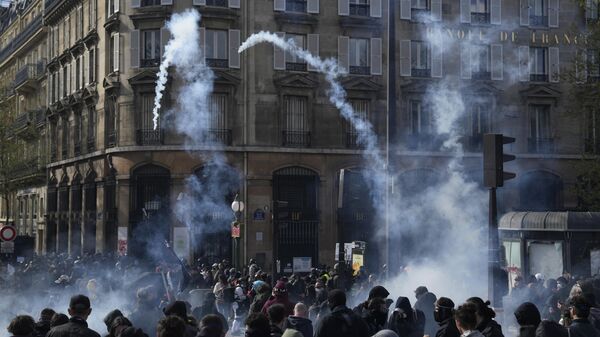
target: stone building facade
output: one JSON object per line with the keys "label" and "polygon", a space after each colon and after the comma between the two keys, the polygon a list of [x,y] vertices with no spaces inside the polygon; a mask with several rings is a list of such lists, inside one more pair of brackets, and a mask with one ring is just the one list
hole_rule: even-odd
{"label": "stone building facade", "polygon": [[[405,189],[417,189],[441,173],[451,157],[432,136],[432,119],[426,94],[433,84],[446,81],[461,88],[468,106],[464,124],[465,168],[476,179],[481,176],[481,134],[499,131],[518,139],[510,150],[517,155],[517,177],[501,192],[502,210],[562,210],[575,208],[578,202],[569,187],[577,178],[571,167],[584,151],[596,152],[596,115],[574,114],[568,109],[570,86],[559,74],[566,74],[577,48],[572,23],[581,29],[598,15],[567,0],[541,2],[522,0],[396,0],[396,55],[389,55],[387,45],[387,0],[281,0],[259,1],[217,0],[47,0],[44,9],[43,31],[47,31],[46,106],[48,145],[46,220],[40,227],[40,252],[62,251],[76,254],[141,248],[135,238],[148,221],[154,230],[173,242],[181,256],[212,262],[233,256],[233,250],[239,249],[238,263],[254,257],[266,268],[288,269],[295,257],[310,257],[312,265],[334,263],[335,243],[362,240],[373,246],[375,216],[359,172],[364,165],[356,131],[344,121],[328,99],[325,79],[300,60],[268,45],[260,45],[239,55],[235,52],[244,39],[260,29],[279,33],[323,58],[334,57],[350,72],[341,81],[355,110],[373,123],[382,151],[386,150],[388,125],[387,92],[389,57],[395,57],[397,119],[388,127],[397,130],[398,139],[391,139],[391,160]],[[155,75],[169,35],[164,26],[172,14],[194,7],[202,14],[200,37],[207,51],[206,62],[215,71],[215,88],[211,100],[210,138],[223,143],[227,162],[243,176],[237,193],[246,206],[242,215],[241,238],[232,242],[229,224],[233,214],[212,212],[202,228],[186,228],[170,212],[185,192],[186,177],[202,177],[207,165],[199,154],[212,152],[209,146],[187,150],[182,137],[163,118],[157,131],[152,126]],[[426,34],[435,34],[438,28],[448,45],[438,49],[427,42]],[[165,104],[173,107],[177,89],[177,80],[169,81]],[[598,78],[595,71],[588,78]]]}

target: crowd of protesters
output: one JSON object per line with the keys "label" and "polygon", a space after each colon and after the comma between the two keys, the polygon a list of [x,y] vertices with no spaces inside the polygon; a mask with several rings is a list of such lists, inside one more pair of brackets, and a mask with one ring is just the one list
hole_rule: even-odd
{"label": "crowd of protesters", "polygon": [[[563,337],[600,337],[600,310],[595,297],[600,290],[600,278],[576,279],[567,274],[555,279],[546,279],[540,274],[525,278],[517,277],[509,295],[504,298],[505,318],[509,312],[518,328],[511,330],[507,318],[503,327],[496,321],[496,313],[489,303],[475,296],[460,304],[453,302],[451,294],[440,294],[448,297],[438,297],[422,285],[414,291],[414,303],[409,297],[387,298],[390,294],[375,274],[369,274],[363,269],[354,275],[340,263],[331,268],[312,269],[309,273],[275,277],[261,270],[254,260],[240,270],[231,267],[227,260],[209,265],[200,262],[186,265],[177,260],[148,265],[131,258],[100,254],[73,259],[67,256],[49,254],[16,264],[4,264],[0,279],[1,315],[14,317],[6,327],[11,336],[96,337],[101,333],[109,337],[216,337],[244,335],[250,337],[365,337],[371,336],[404,337]],[[103,316],[102,331],[88,323],[94,314]],[[60,304],[66,298],[71,300]]]}

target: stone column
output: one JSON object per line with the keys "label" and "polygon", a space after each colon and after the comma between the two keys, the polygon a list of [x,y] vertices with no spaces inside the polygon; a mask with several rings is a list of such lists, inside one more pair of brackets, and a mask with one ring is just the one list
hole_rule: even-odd
{"label": "stone column", "polygon": [[105,229],[104,227],[106,215],[104,205],[104,181],[98,181],[96,187],[96,210],[94,218],[96,222],[96,253],[105,251],[104,241],[104,237]]}

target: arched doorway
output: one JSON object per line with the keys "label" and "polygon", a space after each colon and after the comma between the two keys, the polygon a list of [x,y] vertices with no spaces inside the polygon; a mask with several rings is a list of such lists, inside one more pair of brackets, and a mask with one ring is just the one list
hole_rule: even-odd
{"label": "arched doorway", "polygon": [[130,231],[128,247],[128,253],[136,257],[145,258],[159,257],[151,255],[156,252],[161,252],[164,245],[164,241],[170,239],[171,217],[169,196],[170,186],[170,173],[168,169],[152,164],[148,164],[139,167],[134,170],[131,177],[130,224]]}
{"label": "arched doorway", "polygon": [[520,210],[527,211],[558,211],[563,209],[562,202],[563,183],[560,177],[550,172],[538,170],[524,174],[520,177],[519,182]]}
{"label": "arched doorway", "polygon": [[193,234],[193,244],[194,258],[206,264],[218,263],[225,259],[232,260],[232,252],[231,224],[235,217],[230,206],[240,188],[241,180],[236,169],[228,165],[208,164],[194,171],[188,185],[191,195],[194,199],[193,204],[197,209],[195,211],[189,210],[194,213],[191,229]]}
{"label": "arched doorway", "polygon": [[365,172],[360,169],[343,169],[338,174],[338,229],[340,246],[343,247],[342,243],[350,243],[354,241],[361,241],[366,242],[366,248],[364,262],[365,267],[368,271],[378,273],[381,266],[380,261],[382,242],[382,237],[375,226],[375,211],[369,186],[364,176]]}
{"label": "arched doorway", "polygon": [[[301,167],[287,167],[274,172],[273,176],[274,250],[274,268],[277,273],[286,272],[292,272],[293,262],[293,257],[310,257],[312,266],[318,265],[318,252],[319,212],[318,207],[319,177],[317,173],[309,169]],[[279,261],[279,270],[276,269]]]}

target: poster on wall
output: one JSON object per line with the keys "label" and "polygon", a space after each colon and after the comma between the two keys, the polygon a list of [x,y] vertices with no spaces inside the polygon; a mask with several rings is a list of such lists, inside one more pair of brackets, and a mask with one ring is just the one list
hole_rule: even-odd
{"label": "poster on wall", "polygon": [[127,255],[127,251],[128,247],[127,246],[128,232],[128,228],[126,227],[118,227],[118,254],[122,256]]}
{"label": "poster on wall", "polygon": [[364,258],[362,254],[353,254],[352,257],[352,266],[353,274],[356,276],[362,266],[364,266]]}
{"label": "poster on wall", "polygon": [[310,272],[312,267],[312,258],[310,257],[293,257],[293,271],[294,273],[305,272]]}
{"label": "poster on wall", "polygon": [[189,253],[190,247],[189,236],[187,227],[174,227],[173,232],[173,249],[177,256],[181,259],[187,259]]}

